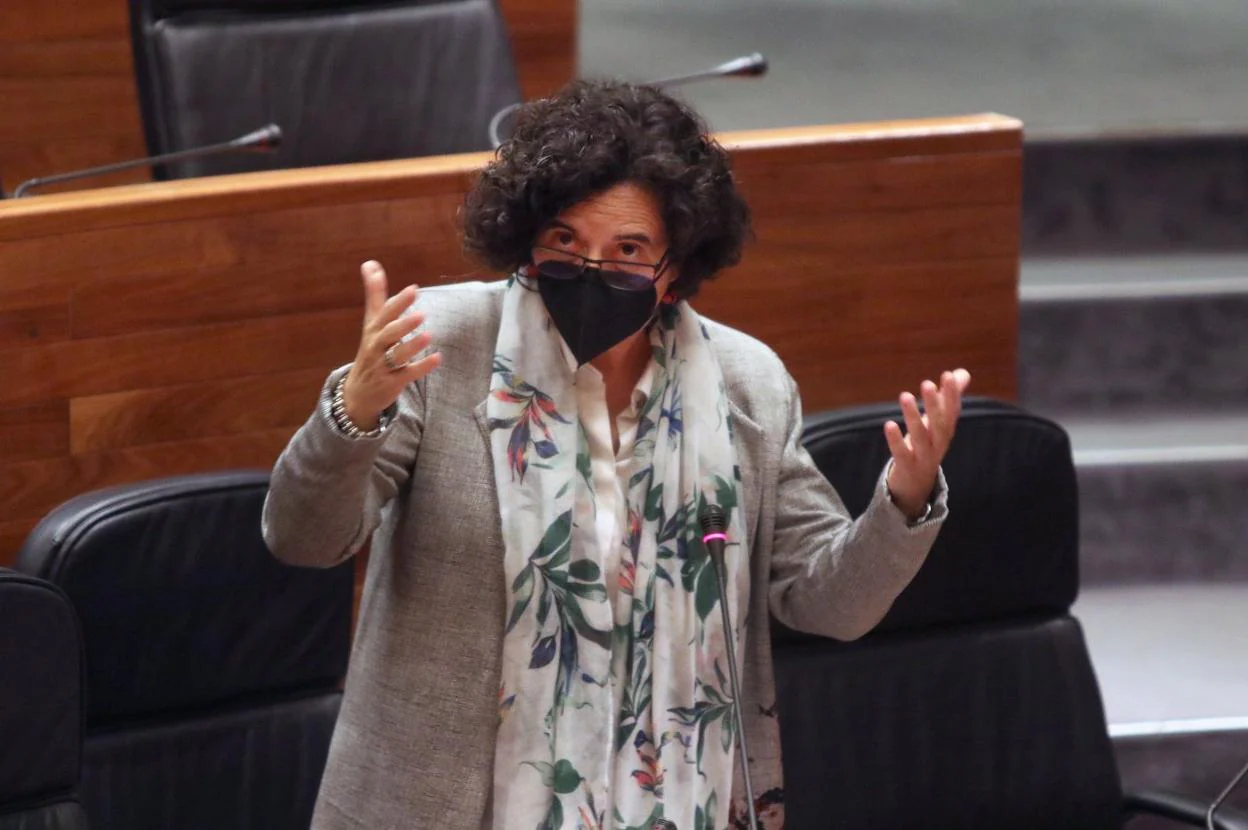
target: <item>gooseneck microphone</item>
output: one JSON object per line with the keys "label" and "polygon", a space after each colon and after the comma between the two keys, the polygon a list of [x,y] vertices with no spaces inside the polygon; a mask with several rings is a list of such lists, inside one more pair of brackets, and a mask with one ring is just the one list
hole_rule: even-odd
{"label": "gooseneck microphone", "polygon": [[1205,823],[1207,830],[1217,830],[1218,826],[1215,822],[1215,812],[1229,797],[1234,790],[1248,774],[1248,765],[1245,765],[1223,791],[1214,801],[1210,806],[1205,815]]}
{"label": "gooseneck microphone", "polygon": [[[662,88],[672,87],[703,80],[733,77],[758,77],[766,74],[769,67],[768,60],[760,53],[756,52],[748,55],[738,57],[711,68],[654,81],[642,82],[648,85]],[[492,148],[497,149],[501,144],[500,129],[505,119],[523,105],[523,101],[507,105],[496,112],[489,122],[488,133]]]}
{"label": "gooseneck microphone", "polygon": [[728,525],[727,516],[720,505],[712,504],[706,506],[699,517],[704,543],[711,557],[718,585],[733,702],[732,707],[735,719],[737,736],[737,747],[746,794],[750,830],[758,830],[758,820],[752,784],[746,735],[741,706],[743,698],[737,665],[734,632],[728,606],[727,577],[724,556]]}
{"label": "gooseneck microphone", "polygon": [[270,124],[262,128],[246,134],[230,141],[138,159],[27,180],[21,183],[12,194],[13,198],[20,198],[35,188],[119,172],[135,168],[185,161],[210,156],[254,151],[267,152],[279,149],[282,139],[282,130],[275,124]]}
{"label": "gooseneck microphone", "polygon": [[708,69],[655,81],[647,82],[651,85],[662,88],[681,85],[697,81],[728,77],[760,77],[767,73],[769,66],[767,59],[760,53],[755,52],[748,55],[738,57]]}

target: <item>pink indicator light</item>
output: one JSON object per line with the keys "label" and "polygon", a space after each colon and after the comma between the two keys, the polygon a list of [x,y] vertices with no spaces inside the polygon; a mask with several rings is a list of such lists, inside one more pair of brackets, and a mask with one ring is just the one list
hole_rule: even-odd
{"label": "pink indicator light", "polygon": [[726,534],[721,532],[712,533],[706,534],[703,538],[704,544],[711,541],[716,540],[727,542],[727,538]]}

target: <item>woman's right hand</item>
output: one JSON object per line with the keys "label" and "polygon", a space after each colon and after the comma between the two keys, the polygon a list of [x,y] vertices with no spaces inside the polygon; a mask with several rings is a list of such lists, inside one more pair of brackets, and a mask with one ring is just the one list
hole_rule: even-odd
{"label": "woman's right hand", "polygon": [[441,363],[441,354],[434,352],[419,360],[412,360],[432,342],[429,334],[421,333],[404,342],[399,342],[424,322],[424,314],[418,309],[403,317],[403,312],[415,302],[418,295],[417,286],[411,285],[388,299],[386,274],[379,263],[370,260],[361,266],[365,297],[365,310],[361,342],[343,388],[343,401],[347,416],[357,428],[367,432],[377,427],[383,412],[397,400],[405,386],[426,376]]}

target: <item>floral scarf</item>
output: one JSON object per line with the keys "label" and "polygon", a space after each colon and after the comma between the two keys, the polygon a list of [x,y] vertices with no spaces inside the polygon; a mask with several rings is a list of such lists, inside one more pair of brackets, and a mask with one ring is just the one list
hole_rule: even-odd
{"label": "floral scarf", "polygon": [[[699,534],[699,510],[716,502],[730,515],[726,563],[730,615],[742,638],[749,591],[745,531],[738,506],[740,485],[725,387],[705,328],[688,304],[664,305],[650,331],[655,366],[653,386],[639,415],[631,477],[624,485],[627,523],[620,551],[599,549],[587,439],[578,418],[574,379],[539,295],[513,279],[505,295],[487,409],[505,549],[504,570],[509,592],[503,649],[493,802],[494,830],[588,828],[648,830],[657,818],[668,818],[684,830],[719,830],[726,827],[733,775],[735,725],[715,573]],[[614,607],[604,581],[610,555],[619,557]]]}

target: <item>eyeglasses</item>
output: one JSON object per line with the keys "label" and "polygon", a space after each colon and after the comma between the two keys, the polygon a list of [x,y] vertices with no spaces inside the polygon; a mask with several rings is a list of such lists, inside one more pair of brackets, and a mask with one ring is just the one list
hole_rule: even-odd
{"label": "eyeglasses", "polygon": [[533,250],[534,264],[539,275],[554,280],[567,281],[579,278],[592,269],[605,285],[625,291],[643,291],[651,287],[663,273],[669,264],[669,252],[665,252],[659,262],[653,264],[630,261],[590,259],[568,251],[537,246]]}

